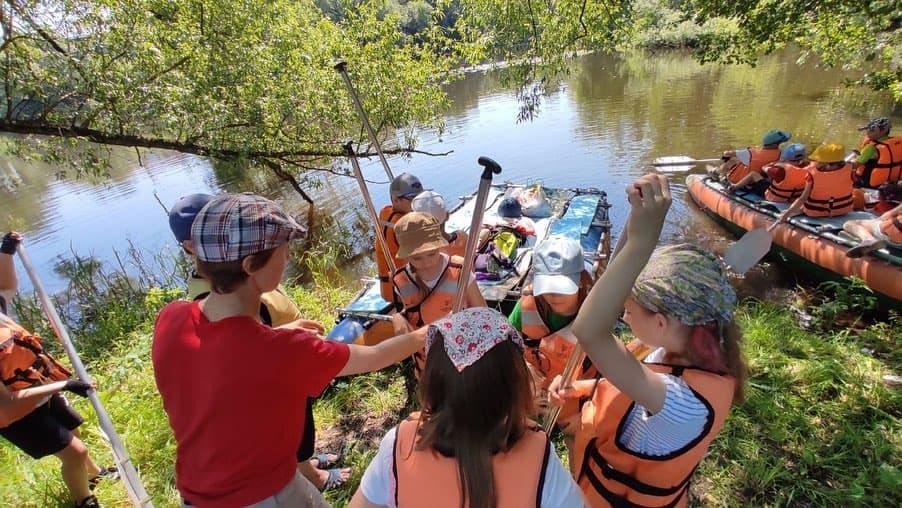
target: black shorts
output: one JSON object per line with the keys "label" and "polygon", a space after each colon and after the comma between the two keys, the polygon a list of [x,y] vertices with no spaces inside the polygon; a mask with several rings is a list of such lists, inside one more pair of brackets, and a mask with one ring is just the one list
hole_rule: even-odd
{"label": "black shorts", "polygon": [[63,397],[58,394],[53,394],[48,402],[38,407],[33,411],[5,428],[0,428],[0,435],[34,459],[38,459],[58,453],[71,443],[73,436],[72,432],[83,423],[83,418],[75,410],[71,408]]}
{"label": "black shorts", "polygon": [[313,414],[313,410],[314,398],[308,398],[306,404],[306,408],[305,427],[303,431],[301,442],[296,454],[297,462],[305,462],[313,457],[315,449],[315,426]]}

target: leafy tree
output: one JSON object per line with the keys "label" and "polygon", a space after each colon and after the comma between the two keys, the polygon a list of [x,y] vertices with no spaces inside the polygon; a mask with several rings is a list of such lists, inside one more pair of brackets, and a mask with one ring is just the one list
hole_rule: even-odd
{"label": "leafy tree", "polygon": [[440,126],[446,98],[439,85],[452,60],[434,50],[428,33],[420,34],[421,44],[410,44],[395,14],[380,15],[380,2],[361,3],[334,22],[310,0],[269,0],[265,2],[230,0],[61,0],[50,2],[34,0],[3,0],[0,22],[3,28],[0,56],[0,132],[45,136],[39,146],[23,142],[13,145],[20,155],[37,154],[50,162],[80,164],[83,170],[100,171],[106,166],[107,155],[91,143],[176,150],[223,159],[242,159],[268,167],[300,189],[295,178],[299,170],[330,169],[328,158],[341,155],[340,143],[350,136],[361,139],[360,124],[347,93],[332,64],[339,57],[347,60],[372,121],[383,134],[400,132],[394,153],[414,150],[414,136],[403,135],[417,125]]}

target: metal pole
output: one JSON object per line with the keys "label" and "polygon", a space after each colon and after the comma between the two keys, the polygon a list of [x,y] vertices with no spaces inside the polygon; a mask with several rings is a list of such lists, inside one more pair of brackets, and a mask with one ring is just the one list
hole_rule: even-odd
{"label": "metal pole", "polygon": [[[566,363],[562,376],[561,387],[571,387],[578,368],[584,361],[585,354],[581,346],[577,342]],[[561,410],[561,406],[555,406],[549,410],[545,418],[543,426],[547,432],[551,432],[559,416]],[[626,242],[627,235],[626,228],[624,229],[618,240],[610,259],[611,262]]]}
{"label": "metal pole", "polygon": [[376,149],[378,156],[389,179],[393,180],[394,176],[385,157],[376,135],[369,121],[360,99],[354,87],[347,70],[347,62],[341,61],[334,65],[335,70],[340,74],[352,98],[361,119],[364,125],[371,143]]}
{"label": "metal pole", "polygon": [[492,181],[493,174],[501,174],[501,167],[497,162],[487,157],[479,157],[478,164],[484,167],[481,177],[475,203],[475,207],[470,226],[465,252],[464,262],[462,270],[461,280],[458,285],[458,290],[451,313],[460,312],[464,303],[470,275],[473,269],[476,247],[484,213],[485,204]]}
{"label": "metal pole", "polygon": [[355,178],[357,181],[367,209],[374,226],[376,238],[382,250],[384,258],[389,268],[389,274],[393,274],[397,268],[394,262],[394,258],[388,248],[388,245],[383,235],[378,214],[375,209],[355,153],[354,153],[351,140],[344,144],[344,150],[351,162]]}
{"label": "metal pole", "polygon": [[[133,464],[124,444],[115,429],[111,419],[101,402],[95,389],[89,389],[88,397],[97,415],[100,426],[110,443],[120,474],[123,478],[129,497],[135,506],[153,508],[152,503]],[[18,246],[19,257],[31,281],[54,331],[66,352],[79,379],[87,383],[94,383],[86,369],[73,345],[71,339],[34,268],[22,242]]]}

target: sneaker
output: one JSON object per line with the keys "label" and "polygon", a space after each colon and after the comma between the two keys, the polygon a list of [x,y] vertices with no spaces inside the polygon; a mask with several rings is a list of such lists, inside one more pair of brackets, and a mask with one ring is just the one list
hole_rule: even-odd
{"label": "sneaker", "polygon": [[94,490],[101,481],[114,481],[119,479],[120,477],[117,467],[113,466],[108,467],[104,468],[95,476],[89,479],[89,489]]}
{"label": "sneaker", "polygon": [[74,508],[102,508],[98,501],[96,497],[91,495],[74,504]]}

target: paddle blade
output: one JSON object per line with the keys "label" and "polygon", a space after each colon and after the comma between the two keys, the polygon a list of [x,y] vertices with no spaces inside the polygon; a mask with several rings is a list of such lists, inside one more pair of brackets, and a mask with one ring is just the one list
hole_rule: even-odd
{"label": "paddle blade", "polygon": [[670,156],[666,157],[661,157],[654,159],[652,165],[657,166],[660,171],[667,172],[682,172],[691,170],[697,162],[695,159],[687,156]]}
{"label": "paddle blade", "polygon": [[353,317],[346,317],[331,330],[326,337],[326,339],[346,344],[354,344],[358,339],[362,338],[366,330],[360,322]]}
{"label": "paddle blade", "polygon": [[751,159],[751,155],[749,149],[741,149],[735,151],[737,159],[742,163],[747,166],[750,164]]}
{"label": "paddle blade", "polygon": [[725,254],[724,259],[727,264],[737,273],[742,274],[746,273],[749,269],[760,261],[769,251],[772,244],[772,236],[766,229],[756,229],[746,233],[743,237],[729,248]]}

